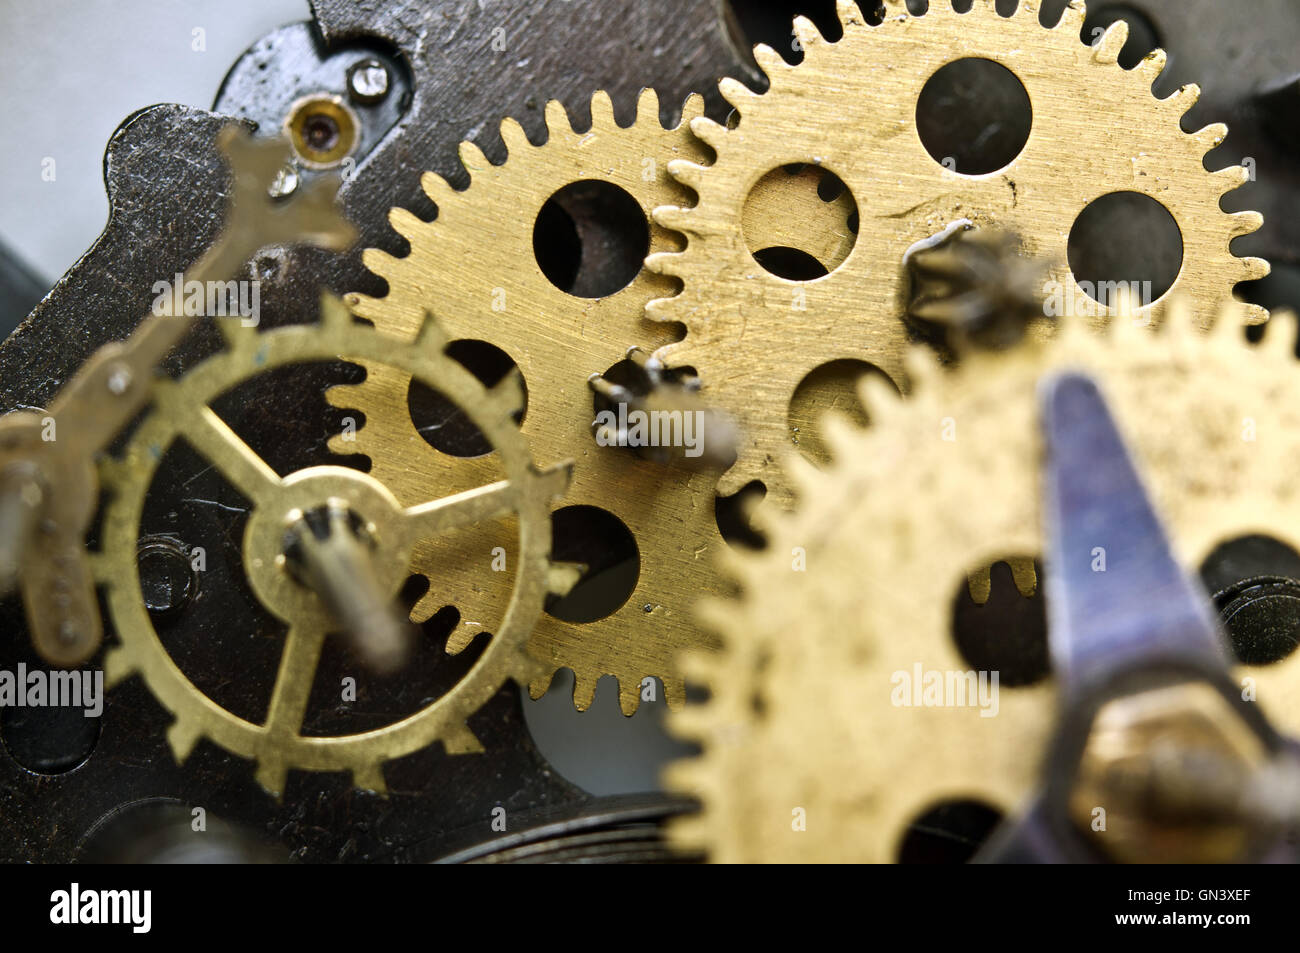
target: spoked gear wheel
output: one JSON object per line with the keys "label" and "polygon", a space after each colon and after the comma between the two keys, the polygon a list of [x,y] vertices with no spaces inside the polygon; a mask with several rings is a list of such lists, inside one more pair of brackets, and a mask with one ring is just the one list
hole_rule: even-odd
{"label": "spoked gear wheel", "polygon": [[[1090,48],[1078,40],[1085,6],[1074,1],[1053,29],[1040,25],[1038,0],[1022,0],[1013,16],[999,16],[992,0],[980,0],[964,15],[936,0],[924,16],[910,16],[901,0],[889,0],[882,23],[870,27],[853,0],[838,0],[843,38],[828,43],[809,20],[798,18],[793,28],[805,57],[794,67],[764,45],[754,51],[772,85],[760,95],[731,78],[720,82],[721,93],[737,109],[738,121],[724,125],[697,118],[691,128],[718,156],[709,166],[683,159],[670,165],[670,172],[699,195],[695,206],[660,208],[655,221],[688,236],[685,251],[652,256],[647,266],[683,281],[683,292],[648,305],[651,318],[686,324],[687,336],[657,352],[667,366],[691,366],[701,376],[704,399],[737,419],[744,434],[736,464],[722,476],[718,492],[729,495],[757,479],[766,485],[769,499],[788,506],[792,491],[777,462],[796,439],[786,420],[792,398],[807,374],[830,362],[852,360],[870,363],[905,388],[901,359],[906,342],[907,278],[902,263],[908,248],[962,220],[1019,234],[1025,255],[1044,261],[1066,296],[1086,300],[1067,263],[1067,239],[1077,215],[1097,198],[1116,192],[1137,192],[1164,205],[1182,233],[1183,266],[1167,295],[1143,308],[1158,325],[1169,295],[1178,294],[1212,310],[1239,282],[1269,273],[1264,260],[1234,257],[1229,242],[1260,227],[1257,212],[1224,213],[1218,200],[1249,178],[1242,166],[1206,173],[1202,160],[1227,134],[1221,123],[1187,135],[1178,123],[1200,94],[1194,85],[1158,101],[1150,90],[1166,59],[1157,49],[1131,71],[1116,64],[1128,27],[1119,20]],[[924,85],[942,66],[967,58],[991,60],[1015,74],[1032,104],[1032,128],[1021,151],[1004,167],[986,175],[961,175],[930,156],[917,131],[916,108]],[[855,199],[861,221],[851,252],[829,275],[800,283],[761,268],[744,233],[750,190],[774,169],[811,162],[837,175]],[[1262,308],[1247,311],[1250,324],[1266,319]],[[827,236],[810,234],[806,243],[826,246]]]}
{"label": "spoked gear wheel", "polygon": [[[105,510],[101,550],[93,560],[119,644],[108,653],[104,666],[109,685],[137,673],[174,719],[167,736],[178,761],[185,759],[201,737],[258,764],[256,776],[266,791],[280,795],[289,769],[350,772],[357,787],[385,791],[382,764],[439,741],[452,754],[483,750],[466,721],[510,679],[525,685],[541,668],[526,652],[526,640],[549,592],[564,592],[576,578],[576,570],[551,563],[550,500],[562,493],[570,472],[567,465],[537,471],[512,417],[522,398],[516,377],[489,391],[445,352],[446,338],[431,319],[414,342],[401,342],[357,323],[337,299],[325,299],[321,326],[288,326],[261,334],[228,326],[227,347],[174,382],[159,381],[152,409],[132,436],[121,459],[104,461],[100,474],[110,498]],[[490,641],[469,671],[448,693],[407,717],[376,730],[337,736],[306,736],[302,725],[324,639],[333,623],[320,596],[295,582],[282,566],[285,531],[291,516],[325,505],[344,505],[363,521],[376,547],[375,568],[381,584],[393,598],[413,571],[410,558],[419,540],[512,515],[519,534],[513,588]],[[472,490],[405,508],[375,476],[339,466],[310,466],[281,479],[210,407],[216,399],[244,381],[288,365],[337,360],[339,356],[392,366],[452,398],[499,451],[495,459],[505,478]],[[253,505],[242,544],[245,573],[258,600],[289,628],[265,722],[259,725],[234,715],[197,689],[172,659],[153,626],[141,590],[136,548],[149,485],[167,448],[182,440],[204,457]]]}
{"label": "spoked gear wheel", "polygon": [[[507,118],[500,127],[509,158],[495,167],[468,141],[460,149],[472,183],[461,193],[432,172],[423,177],[423,187],[437,207],[437,218],[427,223],[401,208],[392,210],[390,222],[410,243],[410,254],[400,259],[376,250],[367,251],[364,262],[390,286],[384,298],[349,297],[354,310],[385,332],[404,338],[415,333],[426,309],[433,310],[453,340],[485,341],[505,352],[523,374],[529,398],[521,429],[537,452],[577,461],[567,505],[595,506],[620,520],[636,543],[639,575],[628,599],[602,617],[582,624],[544,615],[532,636],[531,650],[547,669],[529,687],[534,698],[545,692],[555,671],[568,666],[575,674],[574,702],[580,710],[589,707],[601,675],[615,675],[625,715],[637,710],[643,678],[661,676],[669,705],[678,706],[684,697],[675,659],[681,649],[711,644],[688,614],[696,595],[716,584],[709,553],[723,545],[714,517],[714,476],[640,460],[624,450],[597,446],[592,434],[593,400],[586,378],[621,361],[632,344],[654,348],[673,338],[672,328],[645,319],[645,302],[671,292],[676,282],[640,268],[624,287],[599,297],[582,297],[552,282],[539,264],[533,226],[550,197],[571,183],[610,184],[629,196],[644,215],[650,253],[679,249],[682,237],[649,222],[653,208],[683,200],[687,193],[665,170],[674,158],[702,159],[705,152],[686,127],[704,108],[698,95],[687,100],[681,126],[664,129],[655,92],[645,90],[632,125],[618,126],[609,96],[598,92],[592,100],[590,129],[577,131],[558,101],[545,106],[549,137],[542,146],[530,143],[519,123]],[[370,456],[374,474],[404,502],[420,500],[432,486],[456,489],[479,484],[493,457],[456,457],[437,449],[422,437],[408,409],[409,372],[366,361],[366,381],[329,391],[331,403],[366,414],[354,438],[336,437],[331,449]],[[417,572],[438,567],[448,585],[415,605],[412,617],[419,622],[447,604],[455,605],[464,620],[448,647],[465,646],[477,631],[479,614],[501,608],[506,596],[483,555],[511,545],[504,529],[499,536],[420,542],[412,559]]]}
{"label": "spoked gear wheel", "polygon": [[[691,660],[687,676],[710,687],[710,700],[671,716],[674,732],[702,745],[702,756],[669,767],[670,788],[702,799],[703,810],[674,829],[681,846],[706,849],[714,861],[895,861],[910,825],[942,803],[975,801],[1008,817],[1026,806],[1038,783],[1055,717],[1057,692],[1050,672],[1019,686],[1000,684],[995,718],[975,704],[931,707],[899,704],[900,685],[916,674],[998,670],[1007,659],[969,657],[955,639],[951,606],[970,569],[1010,553],[1044,552],[1040,515],[1042,442],[1036,393],[1044,376],[1079,370],[1096,380],[1134,458],[1182,565],[1199,567],[1221,543],[1264,533],[1300,552],[1300,507],[1291,470],[1300,450],[1295,317],[1277,314],[1259,347],[1245,342],[1239,308],[1227,308],[1210,335],[1197,331],[1190,313],[1174,307],[1157,334],[1120,317],[1106,335],[1070,319],[1054,340],[1029,342],[1006,354],[965,354],[957,371],[942,371],[920,351],[909,364],[916,390],[906,401],[874,380],[861,395],[877,423],[865,431],[833,418],[827,422],[834,460],[825,471],[795,463],[800,503],[792,514],[771,515],[769,552],[732,561],[742,597],[708,605],[707,622],[724,636],[723,652]],[[1237,667],[1237,677],[1251,676],[1265,715],[1285,734],[1300,735],[1300,651],[1268,664]],[[926,506],[898,507],[900,485],[924,491]],[[791,830],[795,809],[805,812],[806,830]],[[792,571],[792,550],[807,570]],[[941,436],[948,420],[954,439]]]}

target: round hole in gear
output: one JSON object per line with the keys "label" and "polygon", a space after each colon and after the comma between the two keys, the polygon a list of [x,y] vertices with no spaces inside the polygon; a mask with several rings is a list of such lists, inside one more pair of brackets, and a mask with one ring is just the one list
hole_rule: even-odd
{"label": "round hole in gear", "polygon": [[742,212],[742,233],[751,256],[768,273],[790,281],[812,281],[833,272],[848,258],[856,243],[859,214],[856,201],[845,183],[834,173],[816,164],[803,163],[778,167],[762,176],[747,195]]}
{"label": "round hole in gear", "polygon": [[925,812],[913,821],[899,846],[897,862],[909,864],[960,864],[971,860],[1002,820],[1002,813],[976,800],[954,800],[943,802]]}
{"label": "round hole in gear", "polygon": [[548,614],[565,622],[588,623],[610,616],[624,605],[635,590],[639,578],[640,560],[635,538],[624,523],[608,511],[588,505],[574,505],[559,509],[552,514],[552,560],[577,563],[587,566],[577,585],[564,597],[549,596],[544,609]]}
{"label": "round hole in gear", "polygon": [[1255,534],[1226,541],[1212,551],[1200,566],[1200,576],[1212,598],[1235,657],[1244,664],[1259,665],[1276,663],[1292,654],[1300,642],[1300,555],[1288,545],[1268,536]]}
{"label": "round hole in gear", "polygon": [[[101,728],[101,716],[87,717],[85,707],[65,705],[51,705],[40,707],[24,707],[6,706],[0,710],[0,736],[5,748],[17,763],[27,770],[44,775],[57,775],[69,772],[86,762],[98,742]],[[70,674],[78,680],[84,690],[87,672],[74,669]],[[54,690],[53,672],[46,672],[47,690]]]}
{"label": "round hole in gear", "polygon": [[601,298],[612,294],[631,284],[640,272],[649,249],[650,237],[648,216],[637,200],[619,186],[600,180],[581,180],[565,186],[554,193],[543,206],[534,222],[533,247],[538,266],[550,282],[562,291],[581,298]]}
{"label": "round hole in gear", "polygon": [[951,604],[950,628],[954,642],[963,659],[977,672],[998,672],[999,687],[1016,687],[1032,685],[1050,675],[1046,609],[1040,584],[1041,568],[1032,558],[1020,556],[1000,558],[987,567],[962,580]]}
{"label": "round hole in gear", "polygon": [[924,85],[917,101],[915,116],[917,132],[922,144],[933,159],[950,170],[967,175],[984,175],[1006,167],[1020,154],[1028,141],[1032,125],[1032,108],[1029,96],[1020,80],[1010,69],[995,61],[981,58],[963,58],[947,64],[935,72]]}
{"label": "round hole in gear", "polygon": [[1133,291],[1140,305],[1150,304],[1166,294],[1175,282],[1182,267],[1183,245],[1181,231],[1175,219],[1164,205],[1145,194],[1125,191],[1110,193],[1091,201],[1077,217],[1071,229],[1068,242],[1068,261],[1075,280],[1089,297],[1108,308],[1114,305],[1121,290]]}
{"label": "round hole in gear", "polygon": [[[408,393],[408,410],[418,433],[434,448],[448,455],[465,458],[485,455],[495,449],[472,422],[464,410],[439,392],[412,378]],[[485,386],[493,387],[518,367],[505,351],[485,341],[474,339],[460,339],[449,343],[447,354],[463,365]],[[527,410],[527,388],[524,384],[524,407],[514,415],[515,423],[522,423]]]}
{"label": "round hole in gear", "polygon": [[822,433],[821,418],[828,412],[838,413],[861,427],[869,426],[868,416],[858,396],[858,386],[863,378],[872,374],[878,375],[894,387],[892,380],[874,365],[857,359],[846,358],[825,363],[813,369],[800,382],[791,398],[787,414],[787,421],[791,440],[803,456],[817,464],[828,463],[832,455]]}

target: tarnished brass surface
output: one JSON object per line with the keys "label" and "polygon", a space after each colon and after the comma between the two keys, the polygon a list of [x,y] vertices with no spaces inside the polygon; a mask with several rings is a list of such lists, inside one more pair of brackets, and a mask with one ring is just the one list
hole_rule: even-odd
{"label": "tarnished brass surface", "polygon": [[[1275,314],[1259,346],[1245,342],[1239,306],[1230,306],[1207,335],[1195,327],[1207,320],[1173,308],[1157,333],[1121,317],[1103,335],[1070,318],[1053,338],[1027,341],[1011,351],[964,354],[958,370],[942,370],[924,352],[913,351],[908,367],[916,389],[903,401],[884,382],[868,381],[862,395],[876,424],[865,432],[837,418],[827,421],[834,460],[825,471],[787,454],[801,502],[794,514],[769,515],[770,550],[729,560],[743,596],[709,605],[704,618],[725,640],[722,654],[692,658],[686,673],[711,688],[710,701],[672,716],[675,732],[704,746],[702,757],[671,766],[670,785],[703,799],[703,814],[681,821],[676,836],[721,861],[887,861],[895,858],[907,825],[942,800],[971,798],[1012,816],[1035,789],[1056,715],[1051,678],[1021,689],[1000,685],[996,716],[982,718],[979,706],[895,706],[895,673],[974,671],[952,637],[950,605],[971,569],[1005,554],[1042,554],[1037,386],[1045,375],[1070,368],[1096,378],[1170,533],[1175,554],[1188,566],[1199,566],[1216,545],[1260,531],[1300,548],[1300,508],[1292,471],[1300,450],[1300,404],[1294,316]],[[1236,670],[1250,677],[1265,715],[1285,735],[1300,731],[1300,652],[1273,664]],[[920,494],[925,505],[899,506],[899,486]],[[794,809],[806,811],[806,831],[791,830]]]}
{"label": "tarnished brass surface", "polygon": [[[273,795],[282,792],[287,770],[350,771],[356,786],[383,792],[382,763],[440,741],[450,754],[482,750],[466,720],[510,678],[525,685],[541,667],[523,648],[548,593],[566,591],[577,578],[576,570],[550,562],[549,501],[563,492],[571,473],[568,464],[537,471],[511,416],[522,398],[517,376],[488,391],[445,351],[446,339],[431,318],[414,342],[403,342],[356,323],[338,299],[325,298],[320,326],[288,326],[260,334],[248,328],[230,335],[227,348],[177,380],[155,389],[153,408],[134,433],[121,460],[105,460],[100,478],[112,497],[104,516],[103,548],[93,561],[120,644],[105,658],[109,684],[138,673],[175,719],[167,735],[177,759],[184,759],[201,737],[258,763],[257,779]],[[466,676],[449,692],[416,713],[380,729],[335,737],[303,736],[300,730],[324,637],[336,624],[325,600],[293,579],[283,566],[284,532],[301,513],[333,500],[351,508],[373,529],[375,571],[393,597],[412,571],[412,554],[419,542],[437,536],[482,532],[483,524],[511,516],[518,536],[510,597],[492,623],[493,637]],[[339,466],[310,467],[281,478],[209,407],[213,400],[248,379],[287,365],[335,359],[339,356],[392,366],[453,398],[499,451],[494,460],[503,478],[428,502],[404,505],[374,476]],[[187,679],[158,638],[142,599],[136,553],[141,515],[149,485],[168,446],[181,437],[215,467],[252,505],[243,545],[244,568],[257,599],[289,629],[265,724],[253,724],[214,703]],[[440,590],[445,581],[434,573],[430,588]]]}
{"label": "tarnished brass surface", "polygon": [[[451,338],[485,340],[506,352],[524,375],[529,399],[521,430],[541,457],[574,459],[574,482],[564,504],[595,506],[614,514],[632,533],[639,551],[639,580],[624,605],[607,617],[579,625],[544,614],[532,636],[531,651],[547,668],[529,687],[534,698],[546,691],[554,671],[566,667],[575,672],[574,702],[586,710],[602,674],[617,676],[622,710],[629,715],[638,707],[642,678],[660,676],[669,705],[680,705],[684,697],[674,658],[681,649],[713,645],[688,612],[699,594],[717,588],[711,555],[723,545],[714,517],[713,474],[644,461],[619,448],[598,446],[592,433],[593,401],[587,378],[621,361],[632,344],[655,348],[674,337],[672,328],[645,319],[645,302],[673,291],[673,280],[642,269],[627,286],[602,298],[583,298],[560,290],[542,273],[533,251],[534,221],[550,195],[572,182],[601,179],[632,195],[647,217],[657,205],[683,201],[687,191],[666,173],[670,160],[704,156],[685,124],[703,110],[698,96],[687,101],[680,127],[663,129],[654,92],[643,92],[633,125],[618,127],[607,95],[593,97],[591,129],[576,132],[560,103],[547,103],[548,141],[533,146],[513,119],[500,126],[510,156],[494,167],[473,144],[463,143],[461,156],[472,179],[468,189],[458,193],[436,174],[425,174],[422,185],[439,210],[432,223],[395,208],[389,220],[410,243],[410,255],[399,260],[375,249],[366,253],[366,264],[390,284],[385,298],[352,297],[354,310],[387,333],[410,338],[427,308],[435,313]],[[479,484],[496,464],[495,457],[457,458],[437,451],[418,434],[407,408],[409,373],[368,362],[366,382],[329,391],[332,404],[365,412],[366,421],[353,440],[335,437],[331,449],[370,456],[374,474],[406,504],[428,496],[430,486],[446,491]],[[413,618],[423,620],[448,603],[459,608],[463,622],[448,644],[463,647],[480,630],[479,619],[500,609],[507,594],[498,575],[484,570],[498,545],[516,559],[507,528],[470,539],[417,544],[413,568],[448,580],[448,588],[433,591],[414,608]],[[681,248],[680,236],[651,224],[650,252]]]}
{"label": "tarnished brass surface", "polygon": [[[1260,227],[1256,212],[1224,213],[1218,205],[1223,194],[1248,180],[1242,166],[1206,173],[1203,158],[1227,133],[1221,123],[1184,134],[1179,120],[1199,95],[1194,85],[1160,101],[1150,91],[1166,60],[1157,50],[1130,72],[1115,62],[1128,30],[1121,19],[1091,48],[1078,40],[1085,7],[1076,1],[1054,29],[1041,26],[1035,1],[1021,2],[1013,16],[1001,17],[990,0],[977,0],[965,15],[936,0],[922,16],[910,16],[901,0],[889,0],[882,24],[867,26],[856,2],[839,0],[843,38],[829,43],[802,17],[793,28],[805,57],[794,67],[763,45],[754,52],[772,85],[761,95],[728,78],[719,87],[739,115],[728,127],[700,117],[690,128],[717,153],[711,165],[684,158],[671,164],[672,175],[699,195],[695,205],[659,208],[655,221],[688,236],[685,250],[651,256],[648,267],[684,282],[682,293],[652,302],[647,311],[656,320],[686,324],[687,338],[658,352],[668,366],[694,366],[703,380],[702,398],[737,419],[743,433],[738,462],[722,476],[718,490],[726,495],[760,479],[777,505],[789,505],[793,487],[778,462],[793,442],[786,412],[803,377],[832,360],[857,359],[872,364],[906,388],[902,359],[909,288],[901,263],[908,248],[962,219],[1020,234],[1026,255],[1047,262],[1049,277],[1082,295],[1067,266],[1067,238],[1077,215],[1095,198],[1121,190],[1152,196],[1169,210],[1183,235],[1183,266],[1171,290],[1212,311],[1237,282],[1268,273],[1265,261],[1233,256],[1229,242]],[[1031,102],[1034,126],[1021,153],[1001,170],[985,175],[960,175],[930,156],[916,131],[915,114],[922,86],[939,68],[962,58],[983,58],[1002,64],[1020,80]],[[855,199],[861,222],[851,251],[829,276],[796,283],[768,272],[755,261],[745,235],[747,196],[773,169],[810,162],[838,175]],[[814,253],[827,243],[812,220],[801,243]],[[1168,296],[1144,308],[1159,324]],[[1264,311],[1250,307],[1244,320],[1262,322]]]}

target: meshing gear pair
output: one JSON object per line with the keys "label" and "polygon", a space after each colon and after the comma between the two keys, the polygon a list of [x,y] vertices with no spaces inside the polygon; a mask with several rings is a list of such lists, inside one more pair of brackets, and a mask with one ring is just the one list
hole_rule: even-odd
{"label": "meshing gear pair", "polygon": [[[724,652],[694,659],[687,671],[712,691],[708,703],[671,716],[673,731],[702,745],[702,757],[671,766],[671,787],[702,799],[703,811],[674,829],[680,844],[706,848],[715,861],[894,861],[909,825],[940,804],[971,799],[1013,818],[1037,787],[1055,718],[1056,688],[1050,675],[1023,687],[1000,685],[995,717],[978,705],[926,707],[897,705],[898,673],[971,671],[986,668],[963,655],[952,633],[952,601],[970,569],[1011,554],[1043,554],[1039,382],[1062,371],[1079,371],[1095,379],[1125,439],[1183,566],[1199,567],[1218,545],[1262,533],[1300,551],[1300,502],[1292,473],[1300,448],[1296,322],[1292,315],[1275,315],[1260,346],[1245,342],[1239,305],[1227,307],[1208,335],[1198,330],[1190,311],[1173,307],[1156,334],[1120,316],[1104,334],[1070,318],[1053,339],[1028,342],[1005,354],[967,353],[955,371],[944,371],[918,351],[908,367],[915,387],[907,401],[870,378],[861,393],[875,424],[865,432],[841,419],[827,422],[833,460],[824,471],[795,459],[790,470],[801,499],[795,513],[772,516],[769,552],[731,560],[742,597],[707,607],[707,622],[724,637]],[[1236,677],[1251,676],[1263,713],[1283,734],[1300,735],[1300,651],[1271,664],[1237,668]],[[898,506],[900,486],[922,496],[923,506]],[[794,809],[805,811],[806,830],[791,830]],[[805,570],[792,571],[795,549]]]}
{"label": "meshing gear pair", "polygon": [[[201,737],[258,764],[257,779],[270,793],[281,794],[288,770],[350,771],[356,786],[384,792],[382,764],[440,741],[450,754],[483,750],[465,721],[510,679],[526,685],[542,667],[524,649],[548,593],[564,593],[577,579],[576,569],[551,563],[550,501],[563,492],[570,473],[567,464],[539,472],[511,416],[522,400],[519,381],[511,377],[489,391],[445,351],[447,339],[431,319],[414,342],[399,341],[356,323],[339,300],[326,299],[320,326],[291,326],[260,334],[227,325],[227,347],[174,382],[158,382],[152,409],[134,433],[121,458],[102,463],[101,480],[110,498],[104,517],[101,549],[93,561],[120,644],[109,651],[104,664],[109,684],[138,673],[174,719],[167,736],[178,760],[183,760]],[[334,624],[323,598],[291,577],[284,567],[285,530],[294,517],[324,507],[344,507],[362,522],[375,547],[374,569],[392,599],[412,573],[412,553],[422,540],[511,516],[517,535],[513,588],[481,657],[449,692],[413,714],[384,727],[361,733],[327,737],[303,735],[302,725],[324,639]],[[496,448],[497,477],[481,486],[429,502],[405,505],[375,476],[337,466],[310,467],[281,478],[210,408],[217,398],[258,375],[295,364],[337,360],[340,356],[393,367],[452,398]],[[136,550],[147,492],[166,450],[181,439],[198,452],[252,504],[243,542],[244,568],[255,596],[288,630],[265,722],[259,725],[236,716],[202,693],[178,667],[155,632],[141,590]]]}
{"label": "meshing gear pair", "polygon": [[[779,461],[800,436],[793,432],[792,398],[806,375],[833,361],[855,360],[874,365],[904,390],[908,278],[901,264],[909,248],[960,221],[1019,235],[1024,255],[1047,263],[1047,279],[1061,283],[1064,299],[1087,300],[1067,262],[1067,240],[1076,217],[1094,200],[1114,192],[1135,192],[1156,200],[1171,214],[1182,235],[1183,265],[1170,291],[1212,311],[1236,283],[1268,274],[1265,261],[1233,256],[1229,242],[1260,227],[1257,212],[1223,213],[1221,196],[1249,179],[1242,166],[1206,174],[1202,160],[1227,134],[1220,123],[1186,135],[1178,123],[1200,94],[1194,85],[1158,101],[1150,91],[1166,60],[1158,49],[1130,71],[1116,63],[1128,31],[1120,19],[1090,48],[1079,41],[1085,6],[1074,1],[1052,29],[1039,24],[1039,0],[1021,0],[1013,16],[1000,16],[991,0],[976,0],[968,13],[956,13],[945,0],[933,0],[926,15],[911,16],[901,0],[887,1],[882,23],[870,26],[853,0],[838,0],[843,38],[829,43],[806,18],[793,23],[804,60],[793,67],[764,45],[754,52],[772,85],[760,94],[729,78],[719,86],[739,117],[725,126],[700,117],[690,127],[717,155],[710,165],[681,158],[669,171],[699,196],[694,206],[660,208],[655,221],[688,236],[685,250],[651,256],[649,268],[682,281],[682,293],[649,304],[652,319],[685,324],[687,336],[656,353],[667,366],[692,366],[702,379],[701,397],[736,419],[743,433],[738,460],[723,476],[718,491],[728,495],[758,479],[778,505],[789,505],[794,490]],[[969,57],[990,60],[1008,69],[1022,85],[1032,108],[1032,129],[1020,153],[1002,169],[983,175],[963,175],[930,156],[918,133],[915,110],[924,85],[943,66]],[[824,277],[798,283],[767,271],[755,258],[763,243],[746,233],[750,189],[780,168],[809,162],[837,175],[854,198],[860,216],[856,235],[799,234],[792,222],[790,244],[811,252],[833,246],[843,258]],[[1140,309],[1158,325],[1168,296]],[[1264,321],[1263,309],[1249,308],[1248,323]]]}

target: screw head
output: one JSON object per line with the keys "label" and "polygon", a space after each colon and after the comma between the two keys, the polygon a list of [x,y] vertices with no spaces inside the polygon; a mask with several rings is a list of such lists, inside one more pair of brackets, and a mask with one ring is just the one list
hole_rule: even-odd
{"label": "screw head", "polygon": [[347,84],[350,97],[356,102],[362,104],[375,104],[387,96],[390,85],[390,77],[387,67],[377,59],[369,58],[358,62],[349,69],[347,76]]}

